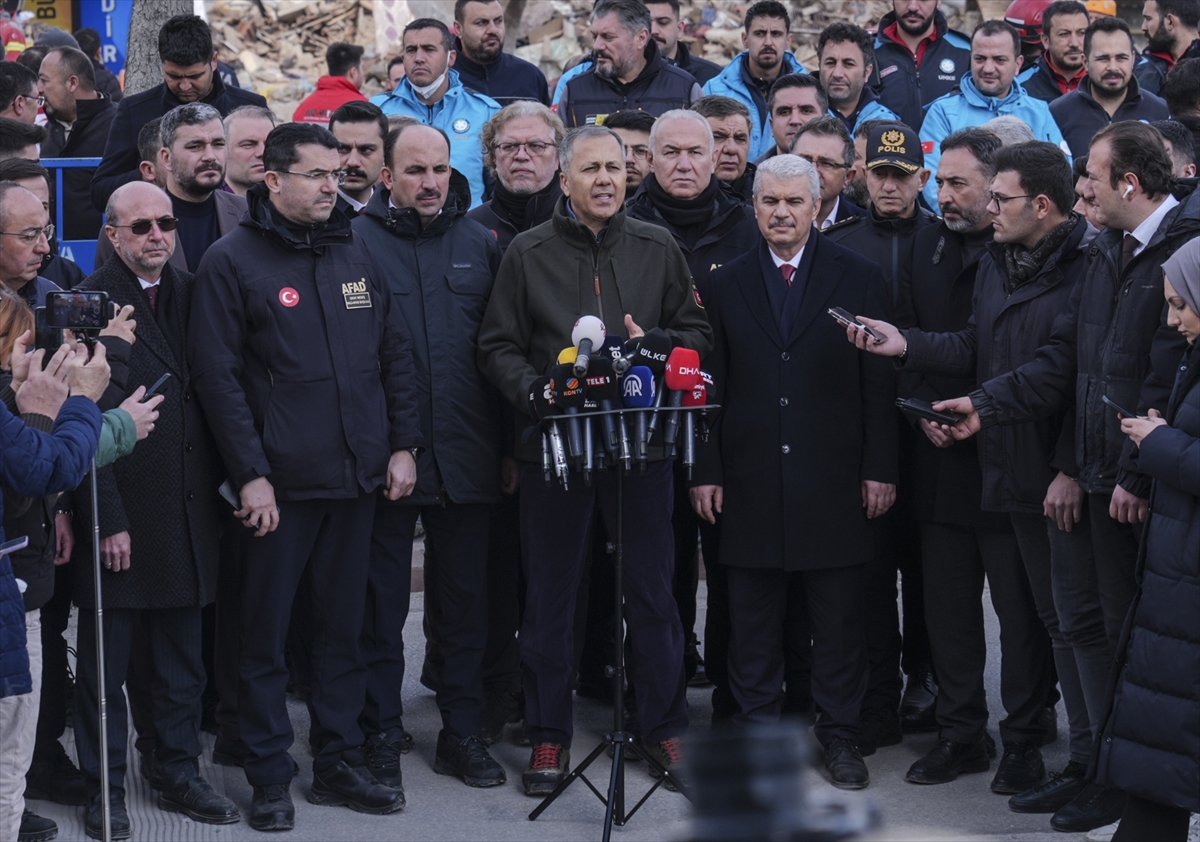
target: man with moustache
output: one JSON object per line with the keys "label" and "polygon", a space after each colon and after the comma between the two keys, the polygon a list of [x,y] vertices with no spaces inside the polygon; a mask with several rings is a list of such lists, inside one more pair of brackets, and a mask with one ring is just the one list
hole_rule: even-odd
{"label": "man with moustache", "polygon": [[1142,30],[1147,40],[1147,46],[1134,72],[1142,91],[1158,94],[1162,91],[1167,77],[1176,64],[1187,59],[1200,58],[1200,3],[1195,0],[1144,0],[1142,12]]}
{"label": "man with moustache", "polygon": [[721,67],[713,62],[691,53],[686,43],[682,42],[680,38],[683,32],[683,22],[680,15],[680,3],[676,0],[649,0],[646,5],[650,12],[652,21],[651,37],[658,45],[661,53],[666,60],[692,75],[699,85],[704,85],[721,71]]}
{"label": "man with moustache", "polygon": [[778,79],[789,74],[803,74],[808,73],[790,51],[790,16],[785,6],[776,0],[760,0],[746,9],[742,42],[745,50],[733,59],[719,74],[704,85],[703,94],[729,97],[745,105],[752,115],[749,159],[755,161],[770,151],[775,140],[771,132],[772,115],[768,105],[768,97]]}
{"label": "man with moustache", "polygon": [[714,154],[714,173],[727,193],[743,201],[750,201],[752,197],[752,187],[756,166],[749,161],[751,118],[749,108],[732,98],[716,95],[703,97],[692,104],[692,109],[708,120],[713,133],[715,147]]}
{"label": "man with moustache", "polygon": [[1154,94],[1141,91],[1133,72],[1135,52],[1132,35],[1121,18],[1105,16],[1088,25],[1084,39],[1087,78],[1073,92],[1061,97],[1050,104],[1051,113],[1062,129],[1072,156],[1087,155],[1092,136],[1110,123],[1128,120],[1151,122],[1168,118],[1167,104]]}
{"label": "man with moustache", "polygon": [[[220,189],[224,181],[227,150],[225,128],[218,110],[204,103],[197,102],[179,106],[163,116],[160,125],[161,147],[156,167],[166,172],[165,188],[172,201],[173,213],[178,220],[177,246],[171,255],[172,266],[184,271],[194,271],[209,246],[222,236],[236,228],[247,206],[244,198]],[[110,238],[102,235],[97,244],[96,265],[101,266],[114,253]]]}
{"label": "man with moustache", "polygon": [[613,130],[623,140],[626,172],[626,196],[633,197],[651,170],[649,138],[656,119],[654,115],[640,110],[622,110],[605,118],[605,126]]}
{"label": "man with moustache", "polygon": [[491,98],[503,106],[518,100],[531,100],[548,106],[551,102],[546,77],[537,66],[516,56],[504,52],[505,32],[505,12],[498,0],[456,0],[454,7],[454,25],[456,58],[454,66],[466,86]]}
{"label": "man with moustache", "polygon": [[842,121],[849,132],[853,133],[862,121],[874,119],[899,120],[898,116],[880,101],[877,92],[866,84],[874,70],[874,54],[871,37],[863,28],[840,21],[827,26],[820,34],[817,48],[820,80],[830,104],[829,113]]}
{"label": "man with moustache", "polygon": [[224,122],[227,138],[227,159],[225,184],[235,194],[244,198],[251,187],[263,180],[262,156],[266,138],[277,122],[270,109],[252,105],[239,107],[226,116]]}
{"label": "man with moustache", "polygon": [[384,142],[388,134],[388,119],[377,105],[364,101],[353,101],[342,105],[333,112],[329,121],[329,129],[338,141],[340,162],[344,177],[338,191],[338,210],[351,217],[361,215],[374,194],[384,162]]}
{"label": "man with moustache", "polygon": [[869,85],[879,91],[880,100],[900,117],[901,121],[919,131],[925,115],[924,109],[937,98],[951,92],[970,65],[970,41],[965,34],[949,29],[945,15],[940,10],[940,0],[892,0],[892,9],[879,21],[874,48],[876,63]]}
{"label": "man with moustache", "polygon": [[1086,6],[1077,0],[1058,0],[1046,7],[1042,15],[1042,29],[1040,37],[1044,50],[1036,64],[1024,70],[1017,78],[1030,95],[1049,103],[1076,90],[1086,76],[1084,40],[1091,19]]}

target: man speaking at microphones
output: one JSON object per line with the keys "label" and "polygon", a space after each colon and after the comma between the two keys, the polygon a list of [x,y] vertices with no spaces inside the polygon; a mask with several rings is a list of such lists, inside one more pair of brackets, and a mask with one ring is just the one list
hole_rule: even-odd
{"label": "man speaking at microphones", "polygon": [[[520,525],[527,590],[525,613],[520,637],[528,732],[532,745],[531,761],[522,778],[527,795],[548,795],[567,773],[572,735],[573,617],[591,519],[598,502],[610,535],[616,536],[616,469],[595,474],[589,487],[573,471],[567,484],[544,482],[539,435],[531,431],[530,386],[550,372],[580,316],[593,315],[603,319],[608,336],[632,337],[660,327],[674,344],[706,354],[711,346],[711,330],[693,292],[691,276],[681,252],[665,229],[627,218],[622,206],[625,190],[624,148],[617,134],[604,127],[583,127],[570,131],[559,150],[563,194],[550,221],[518,235],[505,253],[479,335],[479,366],[518,413],[516,455],[520,464]],[[623,523],[626,616],[633,640],[632,679],[636,686],[639,719],[646,747],[667,769],[678,769],[680,739],[688,724],[682,663],[683,632],[671,590],[673,482],[669,454],[656,442],[649,447],[646,471],[634,470],[624,480]]]}
{"label": "man speaking at microphones", "polygon": [[779,155],[759,165],[754,186],[754,208],[763,239],[760,246],[714,271],[704,299],[714,334],[714,351],[705,359],[715,384],[711,402],[721,405],[712,434],[700,450],[691,496],[696,512],[711,523],[721,514],[720,559],[727,572],[731,622],[727,680],[739,709],[734,724],[777,721],[781,708],[788,593],[803,593],[812,636],[812,696],[822,712],[814,730],[825,751],[825,765],[834,786],[861,790],[870,778],[857,746],[860,708],[867,686],[863,573],[872,549],[867,520],[882,515],[894,503],[897,471],[897,430],[894,415],[894,376],[889,367],[841,354],[835,343],[845,338],[845,329],[826,313],[831,307],[887,312],[887,292],[877,265],[817,234],[813,226],[820,199],[819,177],[810,162],[793,155]]}

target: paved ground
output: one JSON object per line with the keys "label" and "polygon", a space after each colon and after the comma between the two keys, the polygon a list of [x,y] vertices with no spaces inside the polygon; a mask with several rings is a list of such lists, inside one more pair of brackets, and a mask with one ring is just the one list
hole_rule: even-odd
{"label": "paved ground", "polygon": [[[470,790],[456,780],[433,774],[432,763],[439,719],[432,696],[413,676],[405,683],[406,727],[413,733],[417,747],[402,760],[408,806],[402,813],[382,817],[364,816],[340,807],[314,807],[304,799],[311,782],[311,758],[303,736],[292,749],[302,771],[292,787],[297,809],[297,827],[287,840],[598,840],[604,809],[591,792],[577,783],[535,823],[525,817],[537,802],[521,794],[519,779],[529,751],[508,741],[493,748],[494,755],[508,771],[508,785],[488,790]],[[989,791],[990,774],[968,775],[953,784],[919,788],[902,780],[908,765],[934,744],[933,734],[907,738],[903,744],[882,750],[868,760],[873,784],[865,791],[848,797],[871,800],[883,814],[884,824],[872,839],[979,839],[1080,841],[1083,836],[1053,833],[1047,816],[1018,815],[1008,810],[1005,799]],[[136,771],[136,759],[130,773],[129,803],[135,840],[223,840],[264,839],[244,824],[217,828],[197,823],[156,809],[151,793]],[[677,840],[687,838],[690,811],[684,797],[659,789],[616,838],[627,840]],[[597,702],[580,701],[576,707],[577,757],[581,760],[611,723],[611,708]],[[213,738],[205,733],[202,774],[247,811],[252,793],[240,770],[210,765],[209,756]],[[81,809],[31,801],[32,809],[58,822],[62,840],[84,840]],[[408,664],[421,664],[423,600],[419,592],[414,597],[406,634]],[[988,695],[998,701],[998,650],[996,622],[986,595],[983,600],[989,623]],[[688,698],[695,730],[706,728],[711,708],[707,689],[690,689]],[[1060,709],[1060,740],[1043,751],[1048,769],[1060,769],[1066,761],[1066,724]],[[643,763],[632,765],[627,773],[630,804],[649,785]],[[307,734],[308,715],[303,704],[293,701],[289,704],[297,734]],[[817,795],[837,791],[815,775],[812,788]],[[606,781],[608,765],[600,763],[595,781]],[[705,598],[701,583],[701,618]]]}

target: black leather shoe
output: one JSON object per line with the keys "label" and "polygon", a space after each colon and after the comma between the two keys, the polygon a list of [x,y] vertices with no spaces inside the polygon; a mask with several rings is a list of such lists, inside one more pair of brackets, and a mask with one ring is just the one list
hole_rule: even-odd
{"label": "black leather shoe", "polygon": [[434,768],[435,773],[459,778],[470,787],[489,787],[502,785],[507,782],[504,770],[491,756],[483,739],[473,735],[462,740],[443,729],[439,734],[436,750]]}
{"label": "black leather shoe", "polygon": [[366,766],[376,781],[385,786],[402,790],[402,775],[400,767],[400,756],[410,750],[412,745],[412,737],[400,727],[395,727],[371,736],[366,743]]}
{"label": "black leather shoe", "polygon": [[[115,796],[111,798],[110,817],[111,840],[124,840],[131,838],[131,825],[121,796]],[[85,833],[89,838],[99,840],[103,838],[103,828],[102,803],[99,795],[89,801],[86,807],[85,822]]]}
{"label": "black leather shoe", "polygon": [[486,692],[484,708],[482,715],[483,739],[488,746],[501,740],[508,724],[519,722],[522,717],[522,713],[517,694],[508,690],[501,689]]}
{"label": "black leather shoe", "polygon": [[250,827],[258,831],[283,831],[292,830],[295,825],[295,809],[290,793],[290,787],[286,784],[271,785],[254,787],[249,819]]}
{"label": "black leather shoe", "polygon": [[153,790],[160,791],[164,786],[161,772],[152,752],[139,752],[139,770],[142,777]]}
{"label": "black leather shoe", "polygon": [[927,754],[912,764],[905,777],[908,782],[927,785],[948,783],[956,779],[960,774],[984,772],[991,766],[983,737],[971,743],[965,743],[944,738]]}
{"label": "black leather shoe", "polygon": [[900,723],[904,733],[919,733],[934,732],[938,730],[936,718],[936,701],[938,689],[931,666],[926,664],[919,667],[909,675],[899,709]]}
{"label": "black leather shoe", "polygon": [[1043,730],[1043,734],[1038,744],[1042,747],[1050,745],[1056,742],[1058,738],[1057,711],[1055,706],[1049,706],[1043,710],[1038,720],[1038,724]]}
{"label": "black leather shoe", "polygon": [[233,767],[243,767],[249,752],[248,746],[240,740],[225,739],[219,736],[215,740],[212,752],[212,762],[217,765]]}
{"label": "black leather shoe", "polygon": [[352,765],[344,759],[327,769],[314,772],[313,781],[308,800],[317,805],[344,805],[357,812],[375,815],[387,814],[401,810],[405,805],[405,797],[402,789],[390,787],[379,783],[368,770],[365,763]]}
{"label": "black leather shoe", "polygon": [[18,842],[49,842],[57,837],[58,828],[55,822],[47,818],[41,817],[27,809],[23,813],[18,832]]}
{"label": "black leather shoe", "polygon": [[1062,832],[1085,832],[1120,820],[1126,804],[1127,797],[1123,791],[1098,784],[1093,782],[1088,784],[1074,800],[1057,811],[1051,819],[1051,825],[1054,830]]}
{"label": "black leather shoe", "polygon": [[1061,773],[1051,772],[1048,780],[1042,784],[1012,797],[1008,802],[1011,810],[1020,813],[1054,813],[1074,800],[1086,786],[1086,766],[1070,761]]}
{"label": "black leather shoe", "polygon": [[67,755],[61,743],[55,740],[43,755],[35,755],[26,778],[25,799],[30,800],[47,800],[66,805],[82,805],[87,803],[86,783],[81,773]]}
{"label": "black leather shoe", "polygon": [[871,756],[880,748],[900,744],[903,738],[900,718],[896,712],[886,709],[868,708],[862,710],[858,745],[861,756]]}
{"label": "black leather shoe", "polygon": [[1004,752],[991,785],[992,792],[999,794],[1012,795],[1025,792],[1039,785],[1045,777],[1045,768],[1040,750],[1035,744],[1026,742],[1004,742]]}
{"label": "black leather shoe", "polygon": [[218,793],[199,775],[177,785],[164,784],[158,799],[158,805],[163,811],[183,813],[198,822],[218,825],[239,823],[240,815],[237,805],[230,799]]}
{"label": "black leather shoe", "polygon": [[521,776],[525,794],[529,796],[540,797],[551,794],[569,771],[569,750],[557,744],[538,744],[533,746],[529,765]]}
{"label": "black leather shoe", "polygon": [[836,788],[852,790],[865,789],[869,783],[869,775],[867,767],[858,749],[851,740],[843,738],[833,738],[825,749],[825,765],[831,782]]}

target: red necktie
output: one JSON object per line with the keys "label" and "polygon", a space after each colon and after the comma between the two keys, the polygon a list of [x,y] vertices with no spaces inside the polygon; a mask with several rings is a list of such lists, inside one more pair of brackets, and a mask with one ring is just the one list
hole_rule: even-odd
{"label": "red necktie", "polygon": [[792,285],[792,278],[796,267],[785,263],[780,266],[780,270],[783,278],[789,287]]}
{"label": "red necktie", "polygon": [[156,312],[156,301],[159,288],[158,284],[156,284],[145,288],[145,292],[148,298],[152,311]]}

